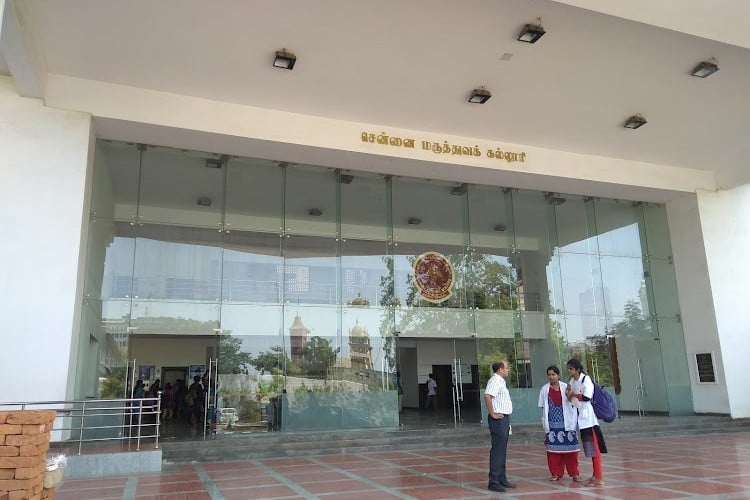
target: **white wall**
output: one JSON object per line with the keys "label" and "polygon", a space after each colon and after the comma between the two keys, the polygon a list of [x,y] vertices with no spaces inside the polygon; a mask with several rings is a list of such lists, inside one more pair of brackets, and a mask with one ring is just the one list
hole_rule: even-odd
{"label": "white wall", "polygon": [[72,396],[78,344],[79,317],[81,309],[79,287],[83,277],[78,271],[85,257],[79,250],[84,237],[84,223],[87,175],[92,144],[90,114],[45,108],[39,100],[18,97],[10,77],[0,76],[0,185],[3,189],[0,199],[0,226],[3,236],[0,248],[0,316],[3,320],[3,346],[0,350],[0,364],[8,380],[0,390],[0,401],[61,400]]}
{"label": "white wall", "polygon": [[[694,409],[698,413],[730,413],[730,404],[722,355],[722,346],[727,340],[720,333],[717,327],[717,315],[714,308],[714,289],[717,285],[709,275],[707,252],[713,252],[712,259],[722,258],[723,250],[716,247],[716,237],[712,238],[715,242],[704,242],[706,222],[711,225],[712,221],[704,221],[699,209],[699,198],[695,195],[688,195],[667,204],[667,214],[674,260],[682,321],[686,347]],[[694,358],[696,353],[714,352],[718,384],[699,384]],[[731,230],[723,236],[730,237],[735,236],[735,231]],[[746,359],[741,362],[740,366],[745,363]]]}
{"label": "white wall", "polygon": [[720,383],[726,383],[731,415],[736,418],[750,417],[750,396],[746,388],[746,367],[750,358],[750,323],[747,312],[749,303],[748,284],[750,280],[750,264],[747,259],[750,254],[750,184],[726,191],[698,192],[698,202],[716,319],[724,368]]}

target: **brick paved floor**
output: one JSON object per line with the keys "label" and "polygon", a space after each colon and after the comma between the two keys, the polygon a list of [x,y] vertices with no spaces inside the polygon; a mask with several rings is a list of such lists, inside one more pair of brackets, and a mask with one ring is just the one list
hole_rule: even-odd
{"label": "brick paved floor", "polygon": [[[477,499],[482,498],[535,499],[649,499],[708,498],[733,499],[750,498],[750,432],[697,436],[608,440],[609,453],[604,458],[606,487],[586,488],[567,479],[550,483],[543,446],[511,445],[509,451],[509,476],[519,487],[502,495],[486,491],[488,448],[469,448],[327,455],[224,462],[182,464],[171,466],[160,474],[64,481],[57,489],[56,500],[156,498],[161,499],[347,499]],[[582,477],[590,477],[591,462],[580,454]]]}

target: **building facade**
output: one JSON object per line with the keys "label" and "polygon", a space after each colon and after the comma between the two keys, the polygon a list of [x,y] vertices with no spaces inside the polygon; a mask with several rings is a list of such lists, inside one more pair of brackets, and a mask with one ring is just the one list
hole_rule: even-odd
{"label": "building facade", "polygon": [[[2,401],[124,397],[134,376],[176,377],[217,366],[216,406],[237,408],[242,423],[261,422],[266,404],[283,399],[282,429],[395,426],[399,418],[399,394],[406,408],[419,408],[427,373],[438,374],[442,408],[460,407],[467,419],[481,420],[480,392],[492,360],[503,356],[513,363],[512,389],[519,421],[537,420],[536,397],[547,367],[579,356],[593,376],[616,393],[621,410],[676,415],[711,412],[750,417],[750,399],[738,384],[747,353],[742,286],[750,274],[742,259],[750,248],[750,195],[741,172],[731,178],[719,169],[600,154],[574,144],[508,142],[449,127],[406,126],[396,117],[380,126],[377,114],[329,117],[180,93],[176,88],[147,87],[36,66],[36,50],[57,61],[47,39],[24,35],[17,2],[4,2],[2,42],[6,76],[0,76],[3,206],[3,316],[8,318],[2,364],[24,383],[5,388]],[[36,13],[31,25],[45,26],[44,13]]]}

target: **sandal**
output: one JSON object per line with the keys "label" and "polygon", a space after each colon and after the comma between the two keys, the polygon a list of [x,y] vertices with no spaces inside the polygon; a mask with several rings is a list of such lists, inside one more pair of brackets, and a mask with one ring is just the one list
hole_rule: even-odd
{"label": "sandal", "polygon": [[574,476],[573,478],[572,476],[572,481],[578,483],[582,483],[585,481],[579,476]]}
{"label": "sandal", "polygon": [[553,477],[550,477],[549,481],[559,481],[560,479],[560,477],[555,476],[551,476]]}

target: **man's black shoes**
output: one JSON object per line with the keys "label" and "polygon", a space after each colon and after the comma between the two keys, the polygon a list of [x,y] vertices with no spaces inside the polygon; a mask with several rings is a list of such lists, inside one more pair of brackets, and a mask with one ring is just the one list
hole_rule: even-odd
{"label": "man's black shoes", "polygon": [[509,489],[515,488],[518,486],[514,483],[508,482],[503,482],[505,483],[500,483],[500,485],[502,488]]}
{"label": "man's black shoes", "polygon": [[488,485],[488,491],[501,492],[505,492],[506,490],[507,489],[497,484],[492,484]]}

